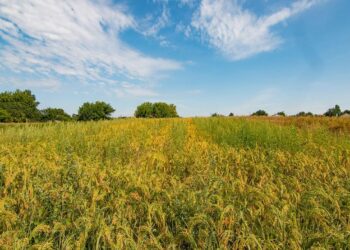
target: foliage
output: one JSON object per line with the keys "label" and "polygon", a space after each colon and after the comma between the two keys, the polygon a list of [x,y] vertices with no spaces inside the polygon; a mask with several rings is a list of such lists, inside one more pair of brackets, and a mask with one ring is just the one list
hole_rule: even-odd
{"label": "foliage", "polygon": [[333,128],[350,128],[350,120],[341,118],[307,117],[270,117],[224,118],[175,119],[123,119],[104,122],[84,123],[67,123],[19,125],[4,125],[0,130],[0,243],[2,249],[347,249],[350,244],[349,229],[350,207],[350,130],[340,130],[334,133]]}
{"label": "foliage", "polygon": [[347,114],[350,115],[350,110],[345,110],[342,112],[342,116],[343,115]]}
{"label": "foliage", "polygon": [[82,121],[88,121],[95,120],[93,121],[102,120],[106,120],[111,118],[111,114],[116,110],[114,109],[113,109],[111,105],[104,102],[96,101],[98,102],[92,103],[87,102],[82,105],[79,109],[77,117],[77,120]]}
{"label": "foliage", "polygon": [[230,114],[229,112],[229,117],[233,117],[234,115],[235,114],[231,112]]}
{"label": "foliage", "polygon": [[313,116],[315,115],[311,112],[307,112],[301,111],[303,112],[299,112],[299,113],[295,115],[301,117]]}
{"label": "foliage", "polygon": [[331,108],[323,115],[331,117],[334,116],[338,117],[339,116],[342,114],[341,110],[339,106],[340,105],[335,105],[335,107],[333,108]]}
{"label": "foliage", "polygon": [[138,106],[135,112],[135,117],[140,118],[165,118],[178,117],[177,111],[176,110],[176,106],[172,104],[168,104],[163,102],[149,103],[151,102],[146,102]]}
{"label": "foliage", "polygon": [[7,122],[11,121],[11,117],[9,113],[5,110],[4,109],[0,109],[0,122]]}
{"label": "foliage", "polygon": [[0,109],[5,110],[10,117],[10,121],[14,122],[37,121],[40,117],[40,113],[37,107],[40,104],[36,100],[35,96],[31,92],[30,90],[26,90],[22,91],[21,90],[17,90],[13,92],[4,92],[0,93]]}
{"label": "foliage", "polygon": [[210,116],[213,117],[224,117],[224,115],[218,113],[214,113]]}
{"label": "foliage", "polygon": [[266,111],[262,110],[260,110],[256,111],[256,112],[251,115],[253,116],[268,116],[268,113]]}
{"label": "foliage", "polygon": [[286,116],[285,112],[282,111],[275,114],[278,116],[286,117],[284,116]]}
{"label": "foliage", "polygon": [[67,121],[71,120],[71,118],[63,109],[55,108],[46,108],[48,109],[41,110],[41,120],[44,121]]}

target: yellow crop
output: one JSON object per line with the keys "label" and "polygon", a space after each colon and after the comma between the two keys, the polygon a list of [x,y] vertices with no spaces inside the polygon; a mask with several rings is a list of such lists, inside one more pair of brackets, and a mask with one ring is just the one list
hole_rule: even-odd
{"label": "yellow crop", "polygon": [[7,249],[250,249],[349,249],[350,243],[350,119],[304,118],[208,118],[177,119],[131,119],[97,122],[5,125],[0,128],[0,249]]}

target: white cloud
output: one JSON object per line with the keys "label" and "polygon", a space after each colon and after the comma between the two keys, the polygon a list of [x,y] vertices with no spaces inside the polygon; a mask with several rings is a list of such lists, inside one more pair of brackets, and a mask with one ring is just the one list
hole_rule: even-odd
{"label": "white cloud", "polygon": [[51,79],[24,79],[26,80],[8,77],[0,77],[0,85],[7,85],[12,86],[18,88],[25,88],[34,89],[38,88],[49,91],[56,91],[61,87],[61,83],[57,80]]}
{"label": "white cloud", "polygon": [[262,52],[271,51],[275,49],[282,43],[282,39],[271,30],[274,26],[303,11],[321,1],[319,0],[300,0],[296,1],[291,5],[269,15],[262,16],[258,16],[254,13],[248,10],[244,9],[238,0],[202,0],[198,10],[194,15],[192,21],[192,25],[195,29],[199,30],[204,37],[210,44],[218,49],[231,60],[238,60],[246,58]]}
{"label": "white cloud", "polygon": [[141,32],[142,33],[147,36],[156,36],[159,32],[162,29],[168,25],[170,21],[170,12],[166,5],[163,5],[162,11],[160,15],[155,18],[154,16],[150,15],[144,20],[145,25],[144,25],[140,28],[144,31],[140,30]]}
{"label": "white cloud", "polygon": [[148,86],[142,86],[127,82],[124,82],[120,84],[120,88],[118,88],[114,89],[114,93],[119,97],[125,97],[129,96],[138,97],[151,97],[158,96],[158,92],[157,94],[153,89]]}
{"label": "white cloud", "polygon": [[183,66],[179,62],[162,58],[155,58],[145,55],[123,43],[120,38],[120,33],[127,29],[136,29],[137,23],[122,5],[108,5],[106,0],[93,1],[87,0],[59,0],[25,0],[0,0],[0,36],[9,44],[2,47],[0,53],[0,66],[15,72],[26,72],[48,76],[61,76],[76,77],[84,81],[91,81],[112,82],[117,78],[144,80],[156,77],[166,71],[179,69]]}
{"label": "white cloud", "polygon": [[198,0],[179,0],[180,4],[180,8],[182,6],[187,6],[192,7],[196,4],[194,3]]}

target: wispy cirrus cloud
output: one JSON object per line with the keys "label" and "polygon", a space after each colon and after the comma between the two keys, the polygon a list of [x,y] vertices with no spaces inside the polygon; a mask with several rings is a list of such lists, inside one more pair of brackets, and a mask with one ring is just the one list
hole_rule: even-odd
{"label": "wispy cirrus cloud", "polygon": [[320,2],[320,0],[297,0],[289,6],[268,15],[258,16],[253,12],[243,8],[241,1],[235,0],[202,0],[197,12],[194,14],[191,25],[201,33],[206,41],[211,45],[221,51],[225,56],[231,60],[238,60],[247,58],[259,53],[271,51],[277,48],[283,42],[282,38],[272,31],[273,27],[297,14],[310,8],[314,5]]}
{"label": "wispy cirrus cloud", "polygon": [[119,97],[126,97],[130,96],[137,97],[153,97],[158,96],[158,94],[152,87],[148,86],[137,85],[132,83],[127,82],[123,82],[119,88],[116,88],[112,91]]}
{"label": "wispy cirrus cloud", "polygon": [[125,6],[109,4],[105,1],[76,0],[72,1],[66,0],[57,1],[53,0],[25,0],[0,0],[0,38],[6,42],[0,50],[0,66],[4,69],[19,73],[24,72],[41,75],[45,78],[55,76],[74,77],[82,81],[97,81],[109,83],[114,83],[116,79],[133,79],[146,82],[165,72],[179,69],[183,66],[180,62],[163,58],[159,58],[148,56],[130,47],[121,40],[120,33],[128,29],[137,29],[137,23]]}

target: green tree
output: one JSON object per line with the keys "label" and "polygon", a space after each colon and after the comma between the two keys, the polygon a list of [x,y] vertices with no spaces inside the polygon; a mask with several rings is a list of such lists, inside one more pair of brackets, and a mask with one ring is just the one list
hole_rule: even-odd
{"label": "green tree", "polygon": [[340,108],[339,105],[335,105],[335,107],[333,108],[328,109],[328,111],[324,114],[325,116],[334,117],[334,116],[337,117],[341,115],[342,113]]}
{"label": "green tree", "polygon": [[229,112],[229,117],[233,117],[234,115],[235,114],[231,112],[230,114]]}
{"label": "green tree", "polygon": [[344,110],[342,113],[342,115],[349,114],[350,116],[350,110]]}
{"label": "green tree", "polygon": [[168,104],[163,102],[158,102],[153,104],[153,116],[157,118],[165,118],[178,117],[177,111],[176,110],[176,106],[172,104]]}
{"label": "green tree", "polygon": [[255,112],[251,115],[254,116],[268,116],[268,113],[266,111],[262,110],[259,110]]}
{"label": "green tree", "polygon": [[310,117],[315,115],[311,112],[305,112],[303,111],[298,113],[297,112],[296,116],[303,117]]}
{"label": "green tree", "polygon": [[140,118],[149,118],[153,117],[153,104],[149,102],[146,102],[138,106],[135,112],[135,117]]}
{"label": "green tree", "polygon": [[4,92],[0,93],[0,109],[4,110],[10,115],[10,120],[14,122],[37,121],[40,117],[40,113],[38,109],[39,102],[36,101],[35,95],[32,94],[30,90],[26,90],[22,91],[21,90],[17,90],[13,92]]}
{"label": "green tree", "polygon": [[92,103],[87,102],[82,105],[79,109],[77,117],[77,120],[81,121],[98,120],[104,120],[109,119],[111,118],[111,114],[115,111],[111,105],[104,102],[96,101],[98,102]]}
{"label": "green tree", "polygon": [[41,120],[44,121],[66,121],[71,120],[71,116],[66,113],[65,112],[63,109],[55,108],[48,108],[41,111]]}
{"label": "green tree", "polygon": [[176,110],[176,106],[172,104],[168,104],[163,102],[159,102],[155,103],[146,102],[138,106],[135,112],[135,117],[142,118],[165,118],[178,117],[177,111]]}
{"label": "green tree", "polygon": [[11,121],[11,118],[9,114],[6,110],[0,109],[0,122],[7,122]]}
{"label": "green tree", "polygon": [[285,112],[282,111],[275,114],[278,116],[286,117],[284,116],[286,116]]}
{"label": "green tree", "polygon": [[218,113],[214,113],[210,116],[213,117],[223,117],[224,115]]}

